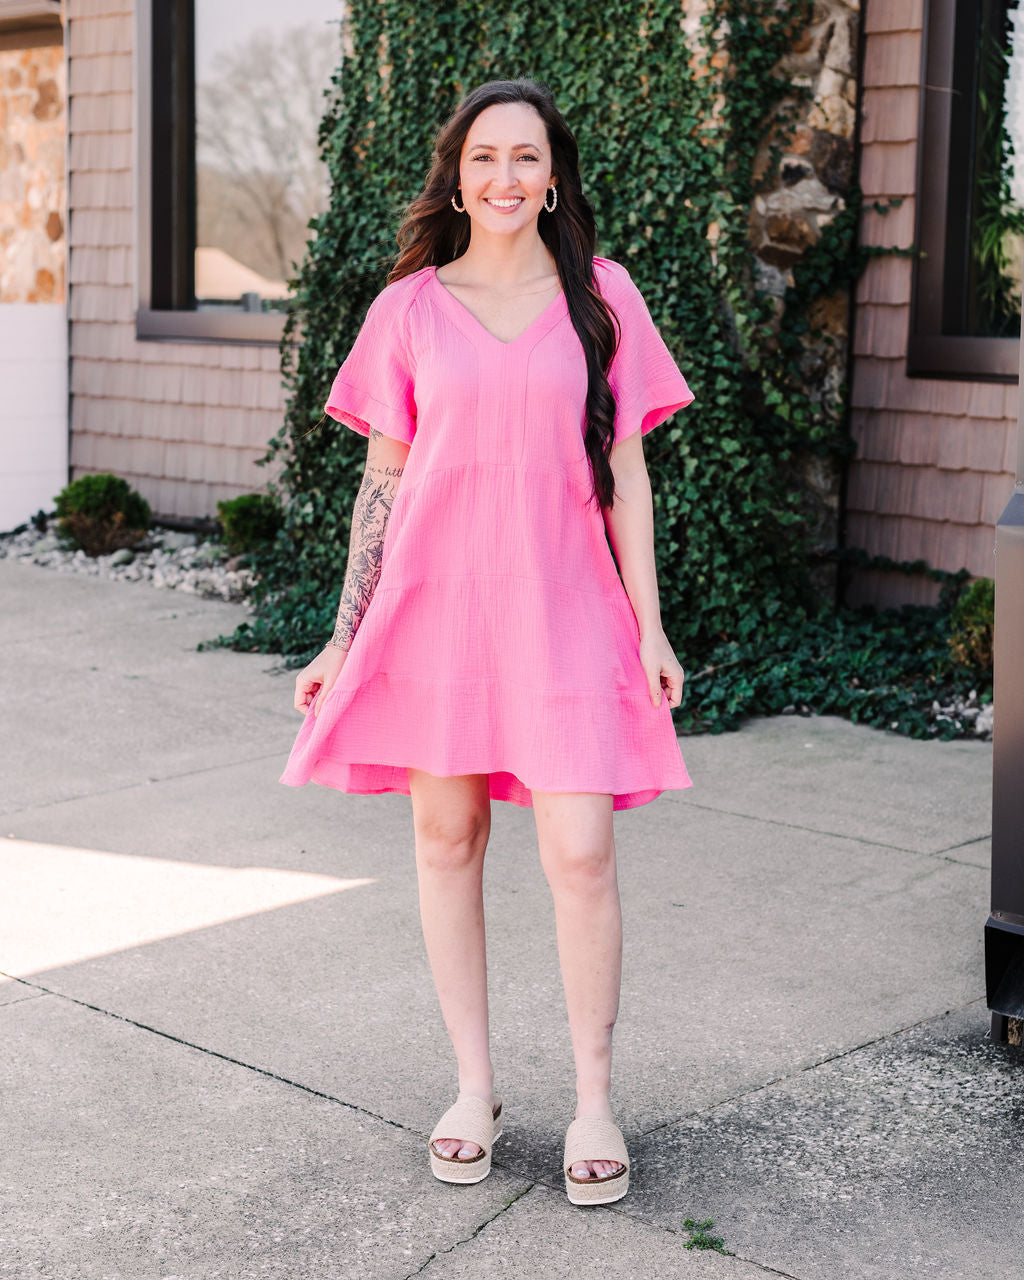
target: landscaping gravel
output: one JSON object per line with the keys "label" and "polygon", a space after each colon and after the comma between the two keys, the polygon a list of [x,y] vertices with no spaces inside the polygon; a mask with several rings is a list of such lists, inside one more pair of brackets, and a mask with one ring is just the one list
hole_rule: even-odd
{"label": "landscaping gravel", "polygon": [[972,690],[966,697],[956,696],[950,704],[944,705],[935,700],[932,705],[932,714],[937,723],[949,721],[959,727],[972,726],[975,735],[984,739],[992,738],[994,715],[993,704],[979,704],[976,691]]}
{"label": "landscaping gravel", "polygon": [[255,575],[245,565],[245,556],[230,556],[222,541],[200,534],[153,527],[145,541],[131,549],[123,548],[107,555],[91,557],[81,550],[69,550],[62,546],[55,532],[38,530],[33,524],[0,535],[0,556],[57,570],[127,581],[148,581],[153,587],[177,590],[207,598],[246,603]]}
{"label": "landscaping gravel", "polygon": [[[256,576],[244,565],[245,556],[231,557],[220,539],[197,533],[152,527],[146,540],[132,549],[123,549],[98,558],[62,548],[55,532],[41,531],[31,524],[0,535],[0,559],[9,558],[58,570],[128,581],[146,580],[154,586],[248,605],[248,595]],[[993,705],[980,705],[975,690],[965,696],[957,695],[947,704],[932,702],[930,718],[936,726],[949,723],[962,735],[990,739],[993,731]],[[782,714],[815,714],[811,707],[786,706]]]}

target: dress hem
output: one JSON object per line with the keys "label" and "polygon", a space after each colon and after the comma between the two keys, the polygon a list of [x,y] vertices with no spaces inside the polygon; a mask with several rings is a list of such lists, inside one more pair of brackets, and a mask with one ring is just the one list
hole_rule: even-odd
{"label": "dress hem", "polygon": [[[326,770],[320,761],[309,770],[287,767],[278,780],[282,785],[299,788],[311,783],[349,794],[363,795],[396,794],[410,795],[406,772],[408,768],[423,768],[415,765],[394,765],[382,762],[343,762],[335,760]],[[519,807],[533,808],[532,790],[557,794],[605,794],[613,797],[613,809],[617,811],[641,806],[651,802],[667,790],[689,790],[693,785],[683,765],[683,780],[617,790],[609,787],[589,787],[577,785],[569,787],[532,786],[521,779],[519,775],[506,770],[461,770],[456,773],[435,775],[441,777],[455,777],[475,773],[486,774],[489,779],[489,798],[515,804]],[[353,777],[353,770],[392,771],[392,776],[388,782],[371,781],[369,776],[362,779]]]}

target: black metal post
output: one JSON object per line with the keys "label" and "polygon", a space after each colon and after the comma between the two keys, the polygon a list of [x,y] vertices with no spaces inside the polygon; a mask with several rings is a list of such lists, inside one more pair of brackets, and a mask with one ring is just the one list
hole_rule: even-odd
{"label": "black metal post", "polygon": [[986,999],[992,1015],[991,1040],[1020,1043],[1019,1020],[1024,1019],[1024,397],[1024,339],[1020,344],[1020,377],[1018,397],[1018,441],[1015,491],[996,526],[995,610],[994,635],[994,696],[991,914],[985,926]]}

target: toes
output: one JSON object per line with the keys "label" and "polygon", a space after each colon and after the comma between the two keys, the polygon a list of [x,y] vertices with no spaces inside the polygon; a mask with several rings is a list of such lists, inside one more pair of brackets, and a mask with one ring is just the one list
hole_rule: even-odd
{"label": "toes", "polygon": [[570,1170],[572,1176],[579,1180],[600,1179],[609,1177],[620,1171],[624,1167],[617,1161],[592,1161],[575,1163]]}
{"label": "toes", "polygon": [[456,1139],[435,1139],[434,1144],[435,1150],[441,1155],[449,1159],[453,1158],[466,1159],[472,1158],[480,1154],[481,1148],[475,1144]]}

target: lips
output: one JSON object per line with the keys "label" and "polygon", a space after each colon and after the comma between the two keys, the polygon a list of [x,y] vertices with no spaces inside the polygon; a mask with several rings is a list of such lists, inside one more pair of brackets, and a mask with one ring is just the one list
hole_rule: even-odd
{"label": "lips", "polygon": [[485,202],[497,209],[504,210],[511,210],[517,208],[523,201],[524,197],[515,197],[513,198],[485,198]]}

